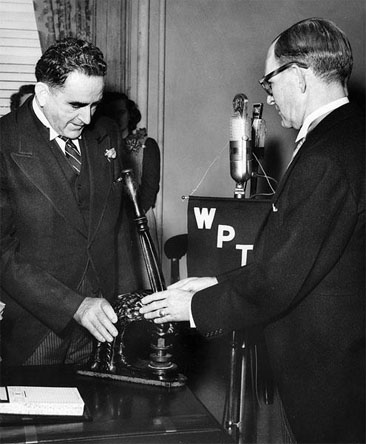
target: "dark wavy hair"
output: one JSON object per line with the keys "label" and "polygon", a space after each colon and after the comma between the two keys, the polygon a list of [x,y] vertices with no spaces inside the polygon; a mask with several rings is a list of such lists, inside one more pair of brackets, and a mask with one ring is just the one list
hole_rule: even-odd
{"label": "dark wavy hair", "polygon": [[328,82],[339,81],[345,86],[351,74],[353,65],[353,59],[351,45],[345,33],[332,21],[320,18],[308,18],[293,25],[274,39],[274,53],[276,57],[283,64],[293,60],[304,62],[313,69],[314,73],[323,79]]}
{"label": "dark wavy hair", "polygon": [[113,104],[121,101],[125,101],[126,108],[129,114],[128,129],[130,134],[135,130],[142,117],[137,105],[133,100],[129,99],[127,95],[121,92],[105,91],[102,101],[98,106],[98,114],[106,115],[115,120],[115,110]]}
{"label": "dark wavy hair", "polygon": [[24,95],[30,94],[34,94],[35,85],[33,84],[24,84],[26,85],[21,85],[18,91],[10,96],[10,107],[11,111],[13,111],[19,108],[21,99]]}
{"label": "dark wavy hair", "polygon": [[69,37],[56,43],[48,48],[36,64],[35,75],[38,82],[43,82],[53,86],[62,86],[70,73],[76,71],[91,76],[106,76],[107,66],[104,60],[101,50],[89,42],[79,39]]}

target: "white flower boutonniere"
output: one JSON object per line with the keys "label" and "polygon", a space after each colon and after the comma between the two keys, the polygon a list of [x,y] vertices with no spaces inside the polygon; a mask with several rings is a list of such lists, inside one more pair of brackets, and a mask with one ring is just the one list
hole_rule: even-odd
{"label": "white flower boutonniere", "polygon": [[104,154],[107,158],[107,159],[110,163],[111,159],[115,159],[116,157],[116,152],[115,148],[110,148],[112,149],[106,149]]}

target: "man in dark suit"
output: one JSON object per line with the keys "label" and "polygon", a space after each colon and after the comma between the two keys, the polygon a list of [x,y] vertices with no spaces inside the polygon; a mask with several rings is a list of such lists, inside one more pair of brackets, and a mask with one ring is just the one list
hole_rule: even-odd
{"label": "man in dark suit", "polygon": [[68,363],[83,364],[90,355],[93,336],[99,341],[110,341],[118,334],[115,324],[117,317],[109,301],[115,296],[116,228],[121,206],[122,193],[121,186],[115,181],[121,169],[120,154],[121,141],[114,123],[106,118],[92,123],[92,117],[103,94],[106,65],[100,50],[90,43],[72,38],[68,38],[48,48],[36,65],[35,95],[16,111],[8,114],[0,120],[1,215],[1,299],[6,305],[1,324],[1,355],[5,364],[30,365]]}
{"label": "man in dark suit", "polygon": [[265,219],[254,245],[254,262],[247,266],[212,278],[189,278],[174,285],[164,292],[145,297],[141,312],[157,323],[190,320],[205,337],[215,337],[235,329],[259,325],[263,326],[272,369],[283,406],[283,442],[320,443],[364,443],[365,393],[365,343],[364,339],[365,261],[365,125],[359,111],[348,101],[347,84],[352,68],[352,52],[347,37],[334,23],[321,19],[308,19],[295,24],[277,37],[270,46],[265,65],[265,75],[260,82],[268,94],[268,104],[275,105],[284,127],[298,129],[297,145],[291,162],[274,195],[271,210]]}

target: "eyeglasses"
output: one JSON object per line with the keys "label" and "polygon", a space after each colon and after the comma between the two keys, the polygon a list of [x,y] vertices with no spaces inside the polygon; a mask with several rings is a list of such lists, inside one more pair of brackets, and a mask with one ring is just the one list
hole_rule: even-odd
{"label": "eyeglasses", "polygon": [[269,81],[270,79],[294,65],[307,69],[308,67],[309,66],[304,63],[295,61],[291,61],[281,66],[277,69],[271,72],[262,78],[259,82],[263,88],[267,93],[267,94],[272,95],[272,87],[270,82]]}

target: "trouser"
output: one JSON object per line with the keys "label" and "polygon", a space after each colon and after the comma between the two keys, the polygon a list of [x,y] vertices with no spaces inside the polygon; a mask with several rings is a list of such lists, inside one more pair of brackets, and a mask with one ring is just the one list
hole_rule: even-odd
{"label": "trouser", "polygon": [[81,366],[87,363],[91,354],[93,346],[93,341],[92,337],[86,329],[77,324],[75,324],[72,329],[65,338],[61,338],[52,331],[48,334],[34,351],[31,356],[27,359],[23,365],[46,365],[69,364],[73,364]]}
{"label": "trouser", "polygon": [[284,444],[296,444],[296,440],[293,434],[286,415],[278,390],[275,388],[274,392],[273,403],[267,405],[262,402],[256,405],[256,433],[253,442],[257,443]]}
{"label": "trouser", "polygon": [[294,436],[288,421],[281,399],[279,399],[280,408],[281,420],[282,436],[284,444],[296,444],[296,440]]}

